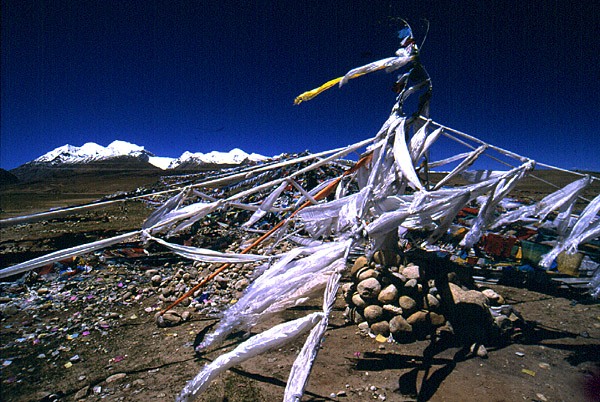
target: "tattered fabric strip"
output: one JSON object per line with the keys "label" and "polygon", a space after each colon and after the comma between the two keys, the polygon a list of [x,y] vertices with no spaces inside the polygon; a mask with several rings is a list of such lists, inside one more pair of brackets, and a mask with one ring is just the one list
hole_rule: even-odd
{"label": "tattered fabric strip", "polygon": [[423,187],[418,178],[406,143],[405,133],[406,127],[406,122],[404,118],[402,121],[396,128],[393,148],[393,152],[396,164],[398,168],[402,173],[403,176],[413,188],[423,190]]}
{"label": "tattered fabric strip", "polygon": [[297,402],[301,399],[320,346],[324,334],[327,328],[329,316],[332,310],[339,287],[339,283],[341,276],[340,272],[345,268],[346,262],[346,258],[341,258],[337,263],[338,267],[335,274],[330,277],[325,290],[323,305],[323,315],[320,321],[311,331],[300,352],[295,360],[289,375],[283,399],[284,402]]}
{"label": "tattered fabric strip", "polygon": [[564,187],[548,195],[538,202],[532,205],[523,206],[513,211],[508,212],[500,216],[489,228],[494,229],[503,225],[519,221],[523,221],[528,219],[532,219],[542,221],[551,211],[560,209],[564,206],[570,207],[576,201],[577,197],[584,188],[588,186],[591,181],[590,177],[588,176],[571,183]]}
{"label": "tattered fabric strip", "polygon": [[427,131],[429,126],[430,121],[426,121],[423,125],[413,136],[410,140],[408,145],[410,155],[414,166],[419,159],[419,157],[422,153],[425,143],[427,135]]}
{"label": "tattered fabric strip", "polygon": [[549,253],[544,256],[540,262],[541,267],[549,268],[558,255],[564,250],[571,254],[575,253],[579,244],[600,236],[600,220],[597,215],[600,210],[600,195],[598,195],[588,204],[571,230],[566,238],[558,243]]}
{"label": "tattered fabric strip", "polygon": [[469,248],[479,241],[485,229],[492,221],[496,206],[514,187],[525,175],[529,171],[536,165],[533,161],[529,161],[518,168],[502,176],[495,186],[494,191],[486,200],[481,207],[477,216],[474,221],[470,230],[461,241],[460,244],[462,247]]}
{"label": "tattered fabric strip", "polygon": [[142,231],[134,231],[110,238],[97,241],[58,251],[0,270],[0,278],[5,278],[14,275],[20,274],[42,266],[69,258],[81,255],[116,244],[129,240],[139,235]]}
{"label": "tattered fabric strip", "polygon": [[288,182],[283,182],[268,196],[264,200],[260,205],[257,211],[251,216],[249,220],[241,226],[248,227],[253,225],[261,219],[265,215],[269,212],[280,195],[283,191],[288,186]]}
{"label": "tattered fabric strip", "polygon": [[[247,330],[260,321],[275,313],[306,301],[309,296],[324,288],[329,275],[337,268],[334,262],[343,256],[349,245],[348,241],[335,243],[327,243],[317,247],[293,250],[267,269],[248,287],[238,302],[226,311],[223,318],[213,332],[206,335],[203,342],[199,345],[198,350],[202,350],[221,340],[234,330]],[[305,257],[293,260],[303,254],[309,254]]]}
{"label": "tattered fabric strip", "polygon": [[415,161],[415,162],[419,160],[426,155],[428,151],[431,147],[437,140],[440,136],[443,130],[441,127],[434,131],[426,137],[425,142],[420,152]]}
{"label": "tattered fabric strip", "polygon": [[192,260],[213,263],[227,263],[231,264],[240,263],[247,263],[261,261],[276,257],[274,256],[268,256],[251,254],[231,253],[223,253],[208,249],[175,244],[149,235],[149,240],[152,240],[168,248],[177,254]]}
{"label": "tattered fabric strip", "polygon": [[323,312],[316,312],[293,321],[280,324],[273,327],[266,331],[252,337],[238,346],[230,352],[220,356],[201,370],[196,377],[188,382],[176,400],[180,402],[189,402],[194,400],[198,397],[200,393],[206,389],[214,378],[222,372],[248,359],[270,350],[283,346],[309,330],[322,320]]}
{"label": "tattered fabric strip", "polygon": [[445,184],[451,179],[465,170],[475,162],[483,152],[487,149],[487,145],[482,145],[472,152],[457,166],[441,180],[434,186],[434,190],[441,188]]}

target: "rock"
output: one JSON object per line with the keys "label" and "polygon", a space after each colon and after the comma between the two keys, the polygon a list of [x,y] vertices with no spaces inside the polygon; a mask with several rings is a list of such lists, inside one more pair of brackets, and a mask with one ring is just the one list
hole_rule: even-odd
{"label": "rock", "polygon": [[359,330],[364,331],[366,332],[369,328],[369,324],[365,321],[361,321],[363,322],[358,323],[358,326]]}
{"label": "rock", "polygon": [[388,321],[380,321],[373,323],[370,327],[372,332],[376,335],[382,335],[386,337],[390,335],[390,327]]}
{"label": "rock", "polygon": [[383,315],[383,309],[381,306],[375,305],[370,305],[365,308],[363,313],[364,317],[367,321],[367,322],[372,323],[379,321],[380,321]]}
{"label": "rock", "polygon": [[148,269],[145,273],[146,276],[153,277],[153,276],[158,274],[160,272],[156,269]]}
{"label": "rock", "polygon": [[160,327],[167,327],[174,326],[184,321],[180,314],[172,310],[170,310],[161,315],[159,311],[155,316],[156,323]]}
{"label": "rock", "polygon": [[431,323],[433,326],[438,327],[444,325],[446,321],[445,317],[443,315],[435,313],[436,312],[429,312],[429,319]]}
{"label": "rock", "polygon": [[183,321],[187,321],[189,318],[191,314],[189,311],[184,311],[181,315],[181,317]]}
{"label": "rock", "polygon": [[37,290],[38,297],[39,296],[45,295],[49,293],[49,289],[45,287],[42,287]]}
{"label": "rock", "polygon": [[359,270],[368,265],[368,261],[366,257],[365,256],[361,256],[356,259],[356,260],[351,269],[351,276],[354,278],[356,274],[357,274]]}
{"label": "rock", "polygon": [[490,305],[495,306],[501,305],[505,303],[505,301],[503,297],[492,289],[486,289],[481,292],[483,295],[487,297],[490,302]]}
{"label": "rock", "polygon": [[389,322],[389,328],[391,334],[397,342],[404,343],[409,342],[413,340],[412,327],[402,316],[399,315],[392,318]]}
{"label": "rock", "polygon": [[471,290],[465,291],[457,285],[453,283],[449,283],[450,287],[454,300],[456,304],[461,303],[474,304],[483,307],[488,307],[488,298],[484,294],[480,292],[475,290]]}
{"label": "rock", "polygon": [[410,315],[406,320],[411,326],[419,325],[423,323],[427,323],[428,321],[428,312],[423,310],[420,310]]}
{"label": "rock", "polygon": [[364,300],[357,291],[352,296],[351,301],[355,306],[361,309],[364,309],[366,306],[366,304]]}
{"label": "rock", "polygon": [[368,268],[370,269],[363,269],[358,271],[357,276],[358,281],[362,281],[369,278],[373,278],[377,279],[379,276],[379,272],[375,271],[377,270],[372,269]]}
{"label": "rock", "polygon": [[343,295],[343,296],[347,303],[350,303],[354,292],[354,288],[353,283],[347,282],[342,284],[341,288]]}
{"label": "rock", "polygon": [[410,264],[405,267],[404,268],[401,273],[403,275],[410,280],[411,279],[419,279],[420,277],[419,266],[413,265],[414,264]]}
{"label": "rock", "polygon": [[433,295],[429,293],[426,295],[426,299],[427,305],[428,305],[430,310],[436,310],[438,309],[440,305],[440,301]]}
{"label": "rock", "polygon": [[244,278],[241,279],[235,282],[234,287],[237,291],[241,291],[245,289],[249,284],[249,283],[248,279]]}
{"label": "rock", "polygon": [[106,383],[111,383],[119,380],[126,377],[127,374],[125,373],[116,373],[116,374],[109,376],[106,380],[105,379]]}
{"label": "rock", "polygon": [[77,401],[85,398],[87,395],[89,391],[89,385],[84,387],[78,391],[76,393],[74,396],[74,400]]}
{"label": "rock", "polygon": [[499,316],[495,318],[495,323],[496,325],[500,330],[503,335],[513,327],[513,322],[505,315],[499,315]]}
{"label": "rock", "polygon": [[401,296],[399,299],[398,303],[401,308],[402,308],[404,317],[407,317],[417,311],[418,307],[416,301],[412,298],[408,296]]}
{"label": "rock", "polygon": [[408,290],[416,290],[418,284],[417,280],[413,278],[413,279],[408,280],[404,285],[404,287]]}
{"label": "rock", "polygon": [[392,272],[390,277],[398,283],[403,284],[407,282],[407,278],[405,276],[398,272]]}
{"label": "rock", "polygon": [[403,311],[401,307],[396,306],[389,304],[387,304],[383,306],[383,310],[387,312],[392,315],[402,315],[403,313]]}
{"label": "rock", "polygon": [[154,286],[159,286],[162,281],[162,277],[158,274],[151,277],[151,281]]}
{"label": "rock", "polygon": [[476,348],[475,353],[478,357],[485,359],[488,358],[488,354],[487,350],[483,344],[481,344]]}
{"label": "rock", "polygon": [[396,253],[390,250],[379,250],[373,254],[373,259],[375,263],[385,267],[389,267],[400,264],[400,256]]}
{"label": "rock", "polygon": [[214,279],[215,283],[217,283],[217,284],[220,289],[224,289],[227,288],[229,280],[226,278],[220,275],[217,275]]}
{"label": "rock", "polygon": [[431,332],[431,327],[429,319],[429,312],[422,310],[416,312],[411,315],[406,319],[408,323],[412,326],[413,333],[417,339],[422,340]]}
{"label": "rock", "polygon": [[133,387],[134,386],[139,386],[141,387],[145,385],[145,381],[142,379],[137,379],[132,382]]}
{"label": "rock", "polygon": [[393,303],[397,300],[398,296],[398,290],[396,286],[392,284],[390,284],[381,290],[378,296],[378,300],[383,304],[388,304]]}
{"label": "rock", "polygon": [[373,278],[369,278],[360,282],[357,286],[358,293],[365,299],[376,299],[379,294],[381,290],[381,285],[377,279]]}

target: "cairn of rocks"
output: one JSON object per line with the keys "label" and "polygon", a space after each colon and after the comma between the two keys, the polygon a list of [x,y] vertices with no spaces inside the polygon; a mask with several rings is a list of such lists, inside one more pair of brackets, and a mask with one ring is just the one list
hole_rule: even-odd
{"label": "cairn of rocks", "polygon": [[[365,256],[358,257],[352,267],[350,273],[352,281],[344,284],[342,290],[347,306],[345,312],[346,320],[357,324],[363,332],[376,336],[382,336],[400,343],[408,343],[418,340],[423,340],[432,335],[454,334],[456,329],[465,329],[468,333],[466,341],[468,345],[475,343],[481,345],[486,344],[509,333],[522,318],[511,307],[506,305],[503,297],[491,289],[480,290],[467,288],[457,283],[457,275],[449,274],[449,286],[453,300],[453,306],[443,306],[444,301],[433,280],[424,280],[420,267],[412,263],[402,264],[402,258],[399,254],[387,251],[377,251],[370,262]],[[453,311],[454,322],[449,322],[448,311]]]}

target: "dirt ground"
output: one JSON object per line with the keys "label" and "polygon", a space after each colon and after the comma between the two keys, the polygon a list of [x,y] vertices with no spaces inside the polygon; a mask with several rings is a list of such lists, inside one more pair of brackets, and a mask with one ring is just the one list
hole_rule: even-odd
{"label": "dirt ground", "polygon": [[[140,264],[116,264],[66,279],[59,276],[40,277],[12,288],[4,284],[1,302],[5,306],[24,294],[10,294],[14,292],[58,286],[74,295],[84,291],[107,299],[89,306],[87,318],[79,319],[90,302],[73,296],[60,302],[48,296],[38,308],[21,308],[3,312],[0,319],[0,401],[18,401],[84,400],[89,401],[146,401],[174,400],[186,383],[205,365],[241,342],[244,335],[230,338],[219,347],[201,356],[194,354],[193,345],[197,334],[217,321],[214,317],[193,312],[189,320],[170,328],[157,328],[154,318],[159,295],[152,287],[145,271],[155,269],[165,275],[172,275],[175,265],[157,258]],[[346,324],[343,317],[344,301],[339,297],[303,398],[307,401],[385,401],[600,401],[600,304],[572,293],[542,293],[522,288],[492,285],[528,321],[519,340],[500,347],[488,346],[488,358],[465,356],[460,347],[451,343],[434,345],[429,341],[419,341],[409,344],[380,343],[375,339],[360,334],[356,324]],[[1,266],[69,245],[80,244],[82,239],[99,237],[138,228],[146,207],[139,203],[119,205],[103,212],[92,212],[74,219],[64,219],[2,229],[0,233]],[[282,399],[289,370],[305,338],[301,338],[287,346],[258,356],[221,374],[201,397],[201,401],[273,401]],[[279,322],[299,317],[322,308],[318,299],[306,306],[290,310],[252,330],[257,333]],[[134,281],[137,287],[151,289],[136,299],[119,299],[118,288]],[[84,336],[82,321],[90,320],[89,333]],[[78,322],[78,337],[73,335],[73,322]]]}

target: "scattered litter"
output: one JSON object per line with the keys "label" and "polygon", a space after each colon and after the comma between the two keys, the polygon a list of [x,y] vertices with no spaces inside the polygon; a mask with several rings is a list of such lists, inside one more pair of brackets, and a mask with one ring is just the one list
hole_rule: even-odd
{"label": "scattered litter", "polygon": [[118,363],[124,360],[126,356],[121,355],[117,355],[109,360],[109,363]]}
{"label": "scattered litter", "polygon": [[525,374],[529,375],[533,377],[536,375],[536,372],[532,370],[526,369],[522,369],[521,372]]}
{"label": "scattered litter", "polygon": [[539,367],[543,369],[548,370],[550,369],[550,364],[543,362],[542,362],[538,364]]}

